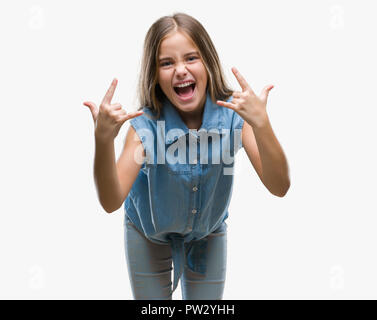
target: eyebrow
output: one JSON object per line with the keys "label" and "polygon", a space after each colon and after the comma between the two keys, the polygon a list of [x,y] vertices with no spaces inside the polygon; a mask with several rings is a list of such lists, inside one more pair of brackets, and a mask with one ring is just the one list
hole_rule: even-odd
{"label": "eyebrow", "polygon": [[[197,51],[193,51],[188,53],[187,53],[183,56],[185,57],[189,55],[195,54],[199,54],[198,53]],[[164,60],[171,58],[169,57],[160,57],[159,59],[159,63],[160,62]]]}

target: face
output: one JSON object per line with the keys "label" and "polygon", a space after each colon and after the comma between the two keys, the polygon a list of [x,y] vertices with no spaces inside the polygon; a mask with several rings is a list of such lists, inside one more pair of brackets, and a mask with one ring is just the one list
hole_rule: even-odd
{"label": "face", "polygon": [[[201,112],[205,102],[206,96],[207,76],[207,72],[200,55],[199,51],[193,42],[190,37],[180,32],[175,32],[168,35],[161,43],[158,56],[158,81],[162,90],[171,103],[183,113],[187,115],[196,115]],[[183,87],[186,84],[190,84],[189,86]]]}

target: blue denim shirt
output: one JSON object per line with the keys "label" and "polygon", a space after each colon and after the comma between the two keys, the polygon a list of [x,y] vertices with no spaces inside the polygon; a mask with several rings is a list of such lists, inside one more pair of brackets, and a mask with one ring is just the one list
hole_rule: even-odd
{"label": "blue denim shirt", "polygon": [[[228,208],[231,197],[233,181],[234,155],[242,146],[241,133],[244,120],[233,110],[220,106],[212,101],[207,90],[201,128],[197,130],[188,128],[175,108],[167,98],[164,100],[160,118],[156,119],[155,114],[147,107],[143,108],[144,114],[130,120],[143,145],[146,155],[138,175],[124,203],[125,219],[130,219],[137,229],[143,233],[148,240],[159,244],[171,244],[174,269],[173,292],[176,288],[185,264],[194,272],[206,274],[206,254],[207,242],[205,237],[219,228],[228,216]],[[184,256],[187,249],[187,262]]]}

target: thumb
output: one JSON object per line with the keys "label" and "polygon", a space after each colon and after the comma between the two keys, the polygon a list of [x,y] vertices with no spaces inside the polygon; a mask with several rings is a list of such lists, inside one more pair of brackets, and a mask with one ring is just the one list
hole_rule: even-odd
{"label": "thumb", "polygon": [[126,121],[136,117],[140,116],[145,112],[141,110],[138,111],[130,113],[126,113],[126,111],[124,117],[121,122],[121,125],[123,125]]}
{"label": "thumb", "polygon": [[272,85],[268,85],[266,86],[265,86],[261,93],[261,94],[260,98],[264,101],[266,101],[268,97],[269,93],[272,88],[274,88],[274,86]]}
{"label": "thumb", "polygon": [[95,122],[97,118],[98,113],[98,109],[95,103],[89,101],[85,102],[82,104],[88,107],[89,107],[91,113],[94,121]]}

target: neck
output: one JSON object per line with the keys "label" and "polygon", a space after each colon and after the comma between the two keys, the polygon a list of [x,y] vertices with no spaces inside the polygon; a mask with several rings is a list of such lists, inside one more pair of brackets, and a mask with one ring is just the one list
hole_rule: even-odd
{"label": "neck", "polygon": [[185,113],[181,112],[178,108],[177,110],[182,120],[186,125],[189,129],[195,129],[199,130],[201,126],[203,118],[204,107],[204,103],[200,109],[194,111],[196,112]]}

